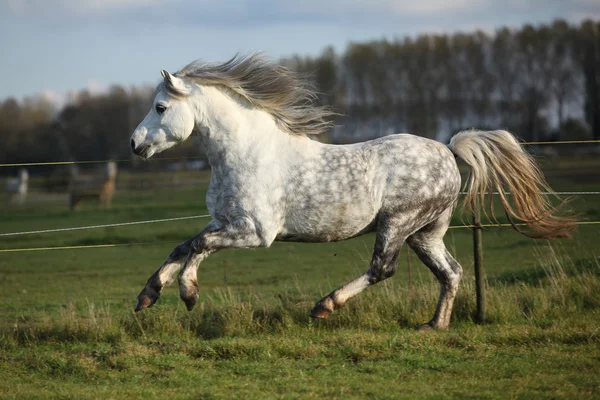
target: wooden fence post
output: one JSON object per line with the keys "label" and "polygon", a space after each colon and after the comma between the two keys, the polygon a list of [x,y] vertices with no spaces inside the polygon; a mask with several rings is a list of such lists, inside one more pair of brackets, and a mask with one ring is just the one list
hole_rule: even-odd
{"label": "wooden fence post", "polygon": [[485,276],[483,266],[482,232],[482,230],[479,212],[473,213],[473,234],[474,256],[474,261],[476,285],[477,313],[476,318],[478,323],[482,323],[485,322]]}

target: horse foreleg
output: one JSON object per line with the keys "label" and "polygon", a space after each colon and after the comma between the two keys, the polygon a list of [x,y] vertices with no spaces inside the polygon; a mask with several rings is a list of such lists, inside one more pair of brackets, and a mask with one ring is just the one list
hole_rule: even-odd
{"label": "horse foreleg", "polygon": [[211,254],[221,249],[228,248],[238,248],[267,247],[272,243],[272,239],[266,239],[258,235],[253,224],[244,222],[239,224],[230,225],[221,229],[215,231],[202,233],[192,240],[191,247],[188,258],[178,277],[180,289],[180,297],[184,302],[188,310],[192,310],[198,298],[198,291],[197,270],[201,261]]}
{"label": "horse foreleg", "polygon": [[173,249],[165,262],[148,280],[146,285],[139,295],[137,305],[134,311],[139,311],[145,308],[150,307],[159,299],[162,289],[173,281],[176,273],[181,267],[187,259],[189,252],[191,243],[193,239],[189,239]]}
{"label": "horse foreleg", "polygon": [[319,301],[311,311],[310,316],[314,318],[327,318],[336,310],[343,307],[347,300],[373,285],[394,275],[397,269],[398,256],[404,240],[404,235],[399,231],[392,228],[385,227],[377,232],[377,236],[373,255],[369,268],[363,275],[332,292]]}
{"label": "horse foreleg", "polygon": [[[159,299],[162,289],[173,281],[176,274],[188,258],[190,252],[192,241],[200,235],[186,241],[175,247],[161,267],[149,278],[146,285],[138,296],[138,302],[135,311],[139,311],[145,308],[150,307]],[[218,225],[212,220],[200,234],[201,235],[206,232],[218,229]]]}

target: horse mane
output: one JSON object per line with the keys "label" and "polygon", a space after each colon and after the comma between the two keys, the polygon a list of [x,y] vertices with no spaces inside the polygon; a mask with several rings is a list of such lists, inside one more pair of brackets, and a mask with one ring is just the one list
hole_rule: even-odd
{"label": "horse mane", "polygon": [[[225,63],[205,63],[199,60],[194,61],[182,68],[175,76],[190,79],[199,85],[211,85],[224,87],[245,99],[252,105],[261,109],[272,115],[282,130],[294,135],[316,135],[325,132],[334,125],[331,117],[338,115],[328,107],[316,105],[317,93],[309,84],[295,72],[281,65],[272,63],[270,59],[258,52],[243,56],[238,54]],[[169,94],[180,97],[184,96],[166,80],[164,85]]]}

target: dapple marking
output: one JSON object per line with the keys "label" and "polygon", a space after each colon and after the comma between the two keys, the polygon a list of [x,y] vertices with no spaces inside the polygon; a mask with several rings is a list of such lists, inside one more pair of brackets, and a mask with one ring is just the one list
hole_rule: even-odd
{"label": "dapple marking", "polygon": [[133,152],[146,159],[185,140],[191,135],[198,136],[206,152],[212,171],[206,202],[212,219],[203,231],[175,248],[164,263],[150,278],[138,297],[137,311],[153,305],[178,271],[180,296],[190,311],[198,299],[197,269],[200,262],[212,253],[225,248],[269,247],[275,241],[325,242],[343,240],[376,231],[373,257],[366,272],[320,300],[309,314],[316,318],[327,318],[355,295],[395,273],[400,250],[405,240],[438,279],[441,289],[436,311],[424,328],[445,328],[449,326],[453,303],[463,270],[445,247],[443,238],[458,200],[461,181],[455,155],[471,166],[466,207],[478,210],[487,191],[511,191],[513,206],[504,195],[501,202],[510,217],[525,222],[541,237],[550,238],[568,236],[575,226],[571,218],[555,216],[555,210],[539,192],[547,185],[531,157],[525,153],[512,135],[504,131],[464,131],[455,135],[448,146],[432,140],[407,134],[399,134],[350,145],[330,145],[311,140],[306,135],[322,133],[330,127],[333,114],[329,109],[314,104],[315,94],[290,70],[272,63],[258,52],[245,57],[237,56],[224,63],[206,64],[196,61],[174,74],[162,70],[163,81],[157,88],[152,109],[130,137]]}

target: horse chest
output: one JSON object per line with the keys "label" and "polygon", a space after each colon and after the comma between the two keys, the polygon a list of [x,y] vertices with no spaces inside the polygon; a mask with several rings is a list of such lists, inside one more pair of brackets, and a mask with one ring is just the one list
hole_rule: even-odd
{"label": "horse chest", "polygon": [[269,181],[254,174],[249,173],[233,174],[217,174],[213,173],[207,193],[206,201],[207,207],[211,215],[220,222],[224,223],[231,222],[237,218],[248,217],[255,219],[262,213],[268,212],[273,208],[274,196],[275,191],[266,183]]}

